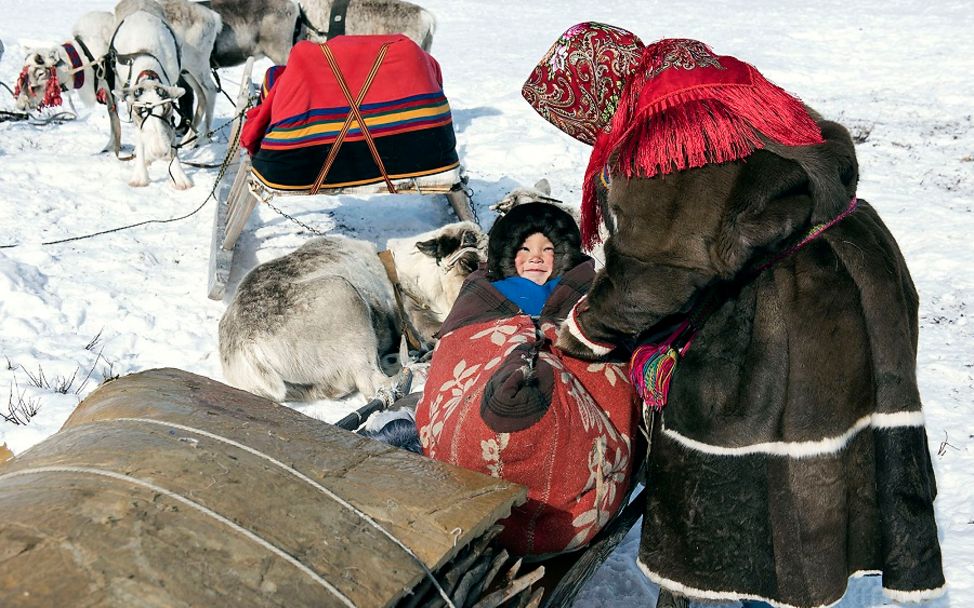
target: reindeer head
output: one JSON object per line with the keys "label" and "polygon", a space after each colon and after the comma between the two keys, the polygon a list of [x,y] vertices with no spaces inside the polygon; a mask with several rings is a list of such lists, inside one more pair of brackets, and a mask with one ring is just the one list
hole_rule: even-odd
{"label": "reindeer head", "polygon": [[429,343],[449,312],[467,275],[474,271],[486,257],[486,234],[473,222],[458,222],[413,237],[389,240],[388,247],[393,253],[401,285],[405,294],[407,312],[424,341]]}
{"label": "reindeer head", "polygon": [[61,105],[61,88],[56,69],[64,62],[57,47],[36,49],[29,51],[25,59],[24,65],[17,79],[14,94],[16,98],[16,107],[21,111],[38,109],[49,106]]}
{"label": "reindeer head", "polygon": [[154,72],[146,70],[136,80],[136,84],[117,89],[112,92],[118,99],[126,102],[140,127],[150,116],[162,119],[166,123],[171,122],[172,112],[177,99],[185,93],[185,88],[163,84]]}

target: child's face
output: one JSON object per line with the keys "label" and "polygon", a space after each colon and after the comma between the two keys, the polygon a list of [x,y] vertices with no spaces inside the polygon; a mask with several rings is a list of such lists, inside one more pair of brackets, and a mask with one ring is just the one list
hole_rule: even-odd
{"label": "child's face", "polygon": [[518,276],[525,278],[539,285],[543,285],[552,274],[554,258],[554,247],[552,242],[541,233],[536,233],[529,236],[517,251],[515,259],[515,266]]}

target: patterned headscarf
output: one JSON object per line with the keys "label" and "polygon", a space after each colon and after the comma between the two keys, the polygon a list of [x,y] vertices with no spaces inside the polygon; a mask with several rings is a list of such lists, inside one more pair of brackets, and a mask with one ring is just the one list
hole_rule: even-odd
{"label": "patterned headscarf", "polygon": [[688,39],[663,39],[645,48],[635,35],[619,28],[597,23],[581,23],[566,31],[545,55],[521,90],[525,98],[544,118],[569,135],[593,146],[583,188],[581,232],[584,244],[591,248],[598,240],[603,211],[596,198],[598,181],[608,166],[613,174],[648,178],[700,166],[742,159],[765,146],[763,137],[790,147],[822,144],[821,132],[801,101],[764,78],[754,67],[731,56],[716,55],[705,43]]}
{"label": "patterned headscarf", "polygon": [[601,23],[587,22],[575,25],[562,34],[534,69],[522,88],[522,95],[539,114],[561,130],[588,145],[593,145],[598,135],[609,125],[627,80],[640,61],[644,45],[637,36],[623,29]]}
{"label": "patterned headscarf", "polygon": [[596,185],[600,174],[610,163],[613,174],[648,178],[702,166],[709,163],[717,164],[742,159],[765,146],[764,138],[789,146],[805,146],[823,143],[820,129],[802,102],[768,80],[754,67],[731,56],[716,55],[706,44],[691,39],[663,39],[646,48],[640,64],[624,90],[608,130],[601,132],[595,144],[585,176],[582,207],[582,235],[584,243],[591,248],[599,238],[598,228],[602,222],[601,209],[596,200]]}

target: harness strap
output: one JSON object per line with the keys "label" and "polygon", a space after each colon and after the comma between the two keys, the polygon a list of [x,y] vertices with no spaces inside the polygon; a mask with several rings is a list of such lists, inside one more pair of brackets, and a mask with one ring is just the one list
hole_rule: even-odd
{"label": "harness strap", "polygon": [[161,80],[157,72],[153,70],[146,69],[141,71],[137,76],[133,83],[133,84],[137,85],[143,80],[143,76],[147,79]]}
{"label": "harness strap", "polygon": [[402,288],[399,280],[394,258],[390,250],[385,250],[378,253],[378,256],[384,267],[388,277],[393,287],[402,334],[405,335],[408,343],[413,350],[420,350],[422,345],[409,320],[404,307]]}
{"label": "harness strap", "polygon": [[321,188],[327,175],[335,161],[339,150],[345,139],[353,121],[357,120],[361,132],[365,138],[371,153],[385,181],[390,193],[395,193],[396,189],[390,180],[367,127],[360,113],[359,108],[373,81],[391,43],[387,42],[381,46],[371,69],[356,99],[352,100],[352,95],[331,51],[324,42],[320,46],[345,97],[350,106],[350,110],[337,137],[331,148],[312,188],[310,194],[317,194]]}
{"label": "harness strap", "polygon": [[335,0],[332,5],[329,22],[329,28],[327,34],[327,39],[330,40],[335,37],[346,34],[346,14],[350,0]]}
{"label": "harness strap", "polygon": [[73,76],[73,89],[77,90],[83,87],[85,78],[84,73],[84,65],[78,51],[71,42],[67,42],[61,45],[68,57],[71,64]]}

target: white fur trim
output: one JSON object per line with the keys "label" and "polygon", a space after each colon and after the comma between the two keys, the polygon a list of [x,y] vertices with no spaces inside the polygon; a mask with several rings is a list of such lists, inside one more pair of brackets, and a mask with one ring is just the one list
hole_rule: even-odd
{"label": "white fur trim", "polygon": [[605,347],[588,339],[584,334],[577,322],[575,316],[578,305],[586,299],[583,297],[575,304],[565,320],[570,334],[590,350],[594,354],[599,357],[605,356],[612,351],[612,347]]}
{"label": "white fur trim", "polygon": [[925,424],[923,414],[919,411],[912,412],[878,413],[861,418],[843,434],[814,441],[788,442],[768,442],[738,447],[715,446],[692,439],[664,426],[663,431],[666,436],[693,450],[709,454],[728,456],[743,456],[755,454],[764,454],[797,458],[806,458],[839,452],[861,431],[867,428],[887,429],[903,427],[921,427]]}
{"label": "white fur trim", "polygon": [[938,588],[906,591],[883,588],[883,594],[894,601],[903,602],[921,602],[937,598],[941,596],[946,592],[947,583]]}
{"label": "white fur trim", "polygon": [[[637,557],[637,564],[642,572],[653,582],[670,591],[693,599],[717,601],[724,600],[753,600],[765,602],[777,608],[800,608],[762,596],[730,591],[703,590],[687,586],[672,580],[652,571]],[[947,585],[937,589],[906,592],[883,589],[884,594],[897,601],[921,601],[937,597],[943,593]],[[858,577],[882,575],[882,570],[860,570],[849,575],[849,579]],[[814,607],[815,608],[828,608],[841,602],[845,594],[834,602]]]}
{"label": "white fur trim", "polygon": [[[693,599],[716,601],[728,601],[748,599],[765,602],[777,608],[802,608],[757,595],[731,591],[706,590],[694,588],[672,580],[650,570],[641,560],[637,558],[637,563],[642,572],[653,582],[671,592],[686,596]],[[841,599],[834,602],[806,608],[828,608],[837,604]]]}

